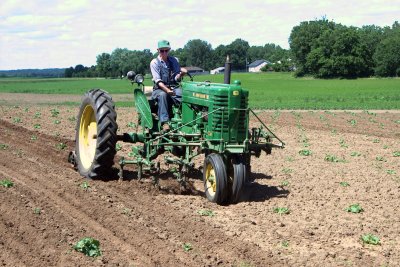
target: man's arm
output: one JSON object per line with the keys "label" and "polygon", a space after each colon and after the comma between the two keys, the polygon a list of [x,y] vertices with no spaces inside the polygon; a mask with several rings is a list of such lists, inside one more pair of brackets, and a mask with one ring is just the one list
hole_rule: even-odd
{"label": "man's arm", "polygon": [[152,75],[153,78],[152,79],[157,86],[162,90],[168,94],[170,95],[174,95],[175,94],[174,91],[167,87],[164,83],[161,78],[160,68],[157,63],[157,59],[153,59],[150,64],[150,68]]}

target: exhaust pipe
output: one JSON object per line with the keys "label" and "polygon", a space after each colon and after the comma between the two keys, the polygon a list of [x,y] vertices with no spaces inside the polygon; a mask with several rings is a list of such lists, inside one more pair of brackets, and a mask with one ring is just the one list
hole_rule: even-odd
{"label": "exhaust pipe", "polygon": [[230,84],[231,76],[231,64],[230,60],[229,55],[227,55],[226,62],[225,62],[224,79],[224,83],[226,84]]}

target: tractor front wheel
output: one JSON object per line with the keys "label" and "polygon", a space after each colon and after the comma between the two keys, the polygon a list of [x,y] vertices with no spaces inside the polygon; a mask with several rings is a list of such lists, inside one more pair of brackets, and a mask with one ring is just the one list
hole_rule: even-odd
{"label": "tractor front wheel", "polygon": [[209,201],[214,202],[218,204],[222,204],[226,203],[228,195],[228,191],[227,178],[226,168],[225,164],[221,155],[213,153],[206,157],[204,164],[203,173],[203,179],[205,191],[206,196]]}
{"label": "tractor front wheel", "polygon": [[232,159],[233,178],[232,185],[231,202],[236,204],[239,200],[244,186],[247,179],[247,172],[245,162],[242,155],[235,155]]}
{"label": "tractor front wheel", "polygon": [[105,179],[114,162],[114,157],[116,153],[117,131],[118,127],[116,121],[117,116],[114,103],[111,97],[108,93],[100,89],[92,89],[84,94],[77,119],[76,136],[76,162],[79,173],[88,178],[96,178],[101,177]]}

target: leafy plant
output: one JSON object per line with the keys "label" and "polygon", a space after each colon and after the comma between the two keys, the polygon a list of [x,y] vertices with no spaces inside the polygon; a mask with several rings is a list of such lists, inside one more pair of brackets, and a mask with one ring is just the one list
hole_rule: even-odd
{"label": "leafy plant", "polygon": [[290,183],[289,182],[285,180],[286,181],[282,181],[281,186],[284,187],[289,185]]}
{"label": "leafy plant", "polygon": [[355,151],[351,153],[352,158],[353,157],[356,157],[361,156],[361,153]]}
{"label": "leafy plant", "polygon": [[214,211],[206,209],[201,209],[203,210],[199,210],[196,212],[202,216],[207,216],[211,217],[215,216],[215,215]]}
{"label": "leafy plant", "polygon": [[70,116],[72,117],[68,117],[68,120],[72,122],[76,121],[76,117],[74,116]]}
{"label": "leafy plant", "polygon": [[346,207],[345,211],[353,213],[359,213],[364,211],[362,207],[358,204],[354,204],[350,205],[347,209]]}
{"label": "leafy plant", "polygon": [[57,117],[59,114],[60,113],[58,109],[51,109],[51,113],[52,115],[50,116],[54,117]]}
{"label": "leafy plant", "polygon": [[56,148],[60,150],[64,150],[67,146],[66,144],[61,142],[62,143],[58,143],[56,146]]}
{"label": "leafy plant", "polygon": [[348,146],[344,140],[345,139],[340,139],[339,144],[340,142],[341,147],[343,147],[347,148]]}
{"label": "leafy plant", "polygon": [[78,243],[72,247],[77,251],[81,252],[87,256],[92,257],[94,257],[101,256],[100,243],[99,241],[89,237],[86,237],[84,238],[77,242]]}
{"label": "leafy plant", "polygon": [[289,214],[290,212],[289,208],[285,207],[276,207],[278,208],[274,208],[273,210],[275,213],[282,214]]}
{"label": "leafy plant", "polygon": [[30,139],[33,140],[37,140],[39,138],[35,135],[32,135]]}
{"label": "leafy plant", "polygon": [[7,150],[9,146],[6,144],[0,144],[0,150]]}
{"label": "leafy plant", "polygon": [[375,139],[374,138],[373,143],[380,143],[380,140],[379,139]]}
{"label": "leafy plant", "polygon": [[190,243],[184,243],[182,246],[185,252],[188,252],[193,249],[192,246],[192,244]]}
{"label": "leafy plant", "polygon": [[54,120],[54,124],[60,124],[62,122],[59,120]]}
{"label": "leafy plant", "polygon": [[286,157],[286,160],[289,162],[293,162],[294,160],[294,158],[290,156]]}
{"label": "leafy plant", "polygon": [[289,247],[289,241],[285,240],[281,242],[282,247],[286,247],[285,248]]}
{"label": "leafy plant", "polygon": [[292,173],[294,171],[292,169],[288,168],[284,168],[282,171],[283,173],[288,174]]}
{"label": "leafy plant", "polygon": [[14,117],[13,120],[14,123],[21,123],[22,122],[21,118],[17,117]]}
{"label": "leafy plant", "polygon": [[39,124],[34,124],[33,128],[34,127],[36,129],[40,129],[41,127],[41,125]]}
{"label": "leafy plant", "polygon": [[132,122],[128,122],[127,125],[127,127],[134,128],[136,127],[136,124]]}
{"label": "leafy plant", "polygon": [[343,181],[344,182],[340,182],[339,184],[344,187],[347,187],[351,185],[347,182]]}
{"label": "leafy plant", "polygon": [[387,170],[386,172],[389,174],[396,174],[396,171],[394,170]]}
{"label": "leafy plant", "polygon": [[394,151],[393,154],[394,157],[400,157],[400,151]]}
{"label": "leafy plant", "polygon": [[124,208],[122,212],[124,214],[129,217],[131,216],[132,210],[128,208]]}
{"label": "leafy plant", "polygon": [[355,126],[357,123],[358,122],[354,119],[347,121],[353,126]]}
{"label": "leafy plant", "polygon": [[326,160],[324,161],[333,162],[345,162],[345,160],[343,159],[339,159],[337,156],[333,155],[326,154],[324,159]]}
{"label": "leafy plant", "polygon": [[385,158],[381,156],[377,156],[376,159],[377,161],[381,161],[386,162],[386,159]]}
{"label": "leafy plant", "polygon": [[308,156],[312,154],[311,150],[301,150],[300,149],[299,154],[304,156]]}
{"label": "leafy plant", "polygon": [[34,116],[34,118],[40,118],[41,117],[41,113],[40,112],[36,112]]}
{"label": "leafy plant", "polygon": [[39,207],[35,208],[34,207],[33,213],[39,215],[41,214],[41,208],[37,208]]}
{"label": "leafy plant", "polygon": [[14,184],[13,182],[7,179],[3,179],[5,180],[0,180],[0,185],[2,185],[4,187],[9,188],[13,186]]}
{"label": "leafy plant", "polygon": [[367,235],[362,235],[361,238],[362,242],[366,244],[369,244],[376,245],[380,244],[380,240],[379,237],[376,236],[372,234],[365,234]]}
{"label": "leafy plant", "polygon": [[87,191],[90,187],[90,186],[87,181],[85,181],[79,186],[85,191]]}
{"label": "leafy plant", "polygon": [[122,145],[118,143],[116,145],[116,151],[120,151],[122,149]]}

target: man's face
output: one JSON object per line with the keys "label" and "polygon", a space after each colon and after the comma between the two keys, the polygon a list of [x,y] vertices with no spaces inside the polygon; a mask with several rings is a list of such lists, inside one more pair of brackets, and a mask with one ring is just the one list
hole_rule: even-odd
{"label": "man's face", "polygon": [[161,57],[161,58],[166,59],[170,50],[170,48],[159,48],[158,51]]}

